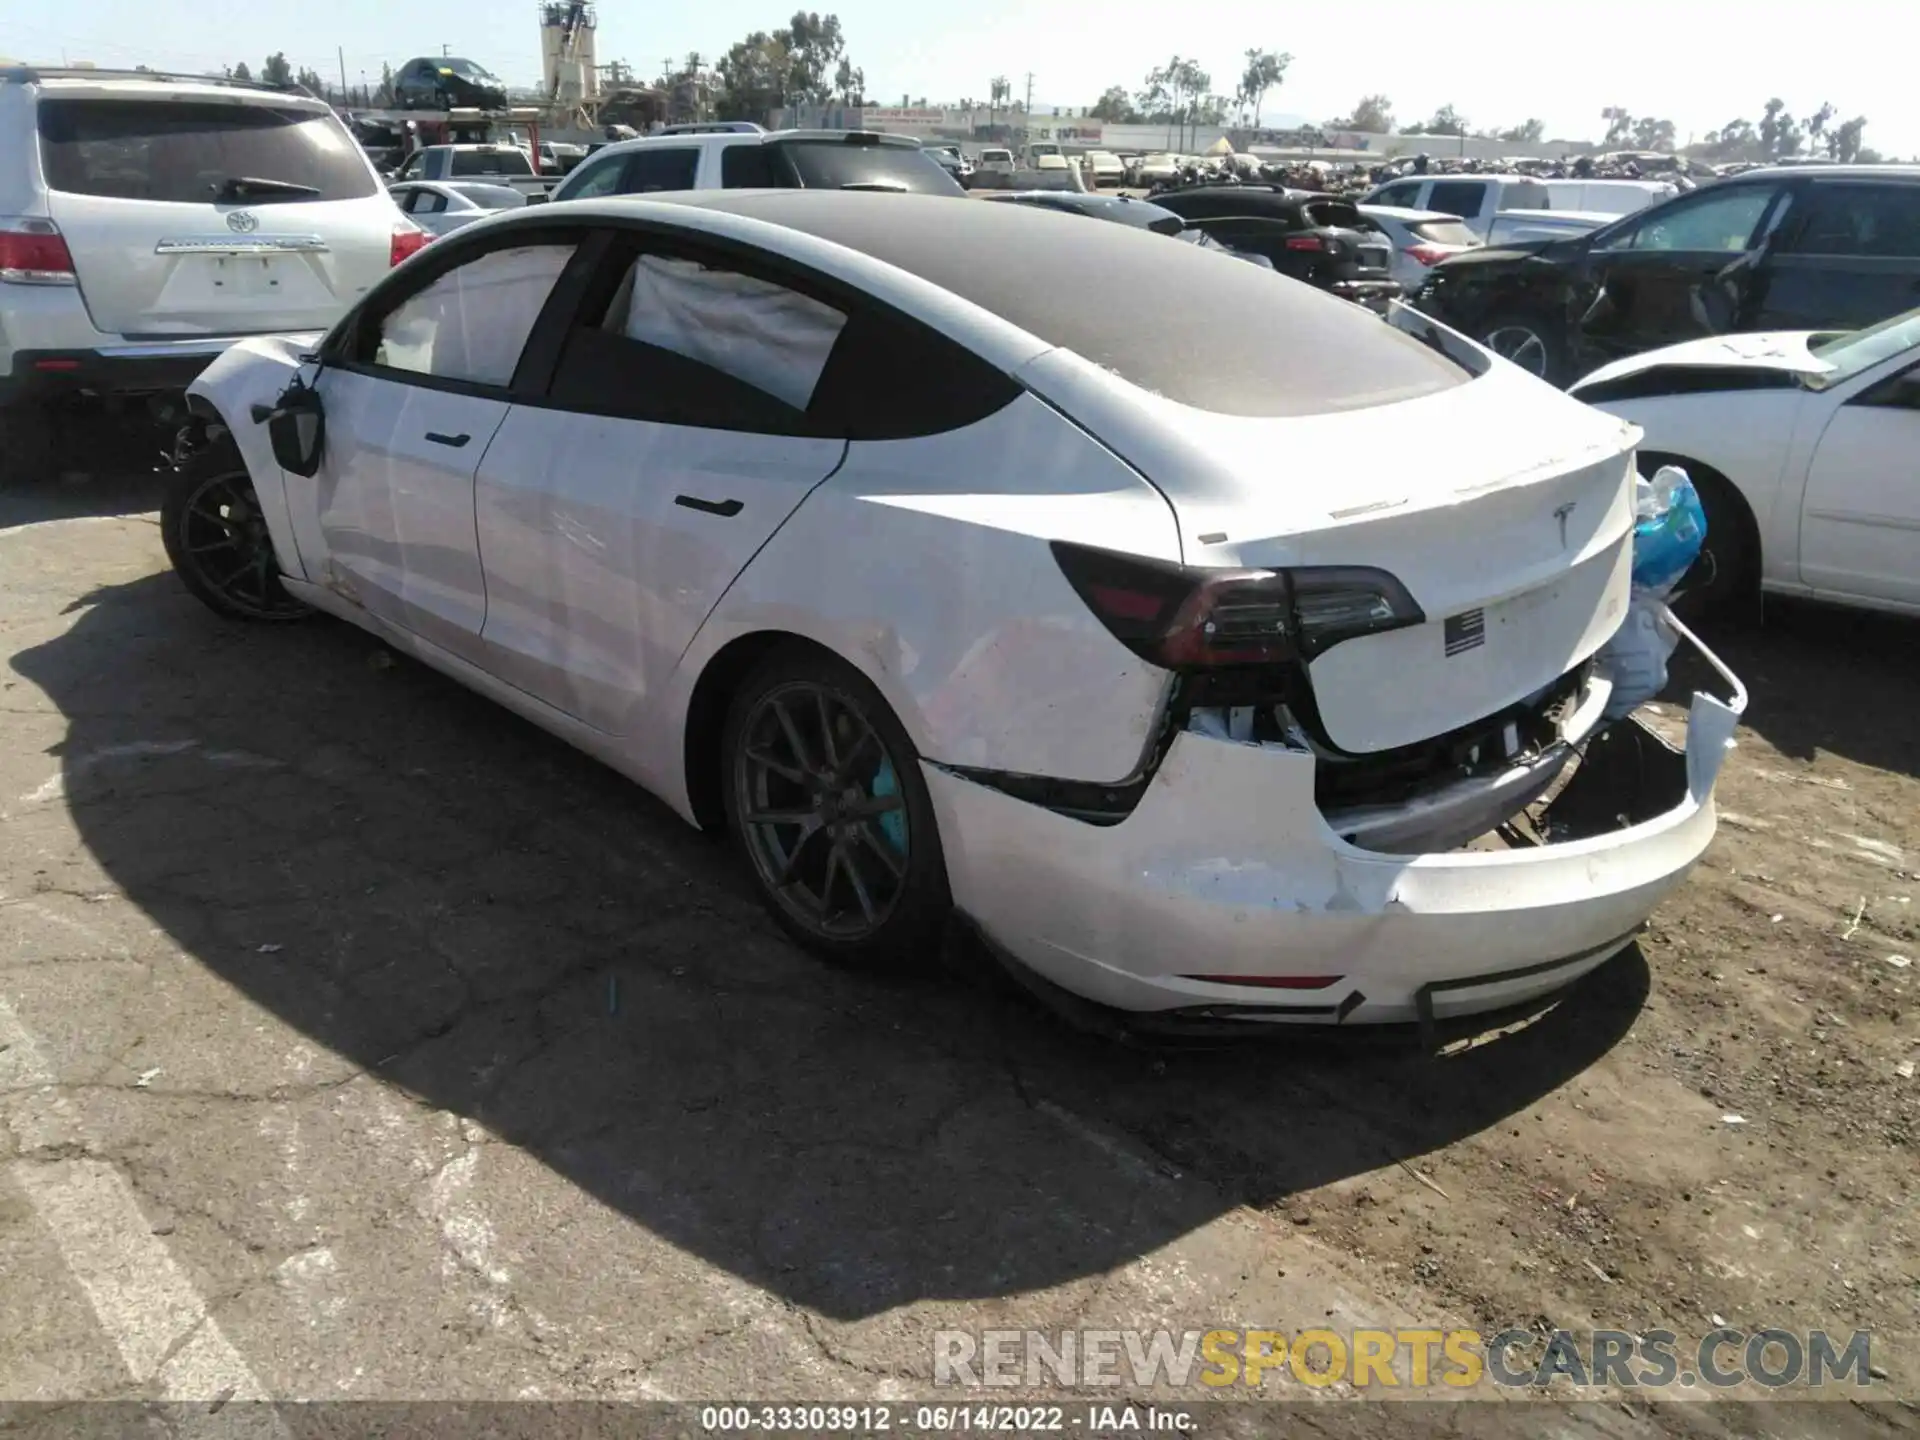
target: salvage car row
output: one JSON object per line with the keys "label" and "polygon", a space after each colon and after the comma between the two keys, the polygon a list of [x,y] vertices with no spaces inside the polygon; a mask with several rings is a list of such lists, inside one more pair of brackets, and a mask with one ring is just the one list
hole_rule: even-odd
{"label": "salvage car row", "polygon": [[[912,142],[830,132],[704,134],[611,145],[567,177],[556,204],[511,208],[426,244],[326,112],[274,95],[223,106],[107,78],[0,80],[0,123],[38,127],[0,197],[10,400],[71,387],[193,384],[161,533],[183,582],[223,616],[279,624],[325,612],[366,629],[608,763],[698,826],[727,833],[767,908],[804,945],[838,960],[915,965],[956,920],[1047,999],[1183,1025],[1423,1021],[1538,999],[1616,954],[1712,838],[1712,788],[1746,699],[1740,683],[1670,615],[1661,623],[1715,675],[1677,746],[1620,710],[1633,684],[1609,650],[1636,598],[1639,431],[1606,408],[1654,395],[1617,370],[1591,406],[1389,297],[1389,248],[1348,201],[1263,187],[1197,186],[1141,200],[1008,194],[977,203]],[[1901,389],[1918,337],[1899,327],[1793,345],[1764,390],[1844,406]],[[223,177],[197,195],[168,126],[133,123],[171,103],[223,135]],[[1806,449],[1802,486],[1844,525],[1851,492],[1815,480],[1869,464],[1853,450]],[[1418,465],[1355,467],[1386,431],[1419,439]],[[1434,271],[1496,260],[1476,249]]]}

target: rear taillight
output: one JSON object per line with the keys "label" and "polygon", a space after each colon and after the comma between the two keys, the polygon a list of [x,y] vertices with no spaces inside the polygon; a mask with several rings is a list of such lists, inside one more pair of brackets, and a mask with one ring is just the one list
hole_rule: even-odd
{"label": "rear taillight", "polygon": [[1285,248],[1298,251],[1321,251],[1327,248],[1321,237],[1310,235],[1298,235],[1285,238]]}
{"label": "rear taillight", "polygon": [[57,226],[51,220],[30,217],[0,219],[0,283],[46,285],[74,285],[76,278],[71,253]]}
{"label": "rear taillight", "polygon": [[390,250],[390,268],[399,265],[411,256],[423,249],[433,237],[426,232],[410,224],[394,227]]}
{"label": "rear taillight", "polygon": [[1443,247],[1425,243],[1418,243],[1406,248],[1405,253],[1423,266],[1432,266],[1448,258],[1452,252]]}
{"label": "rear taillight", "polygon": [[1055,541],[1051,549],[1069,583],[1115,637],[1147,661],[1178,672],[1256,666],[1312,659],[1344,640],[1423,623],[1426,616],[1399,580],[1382,570],[1358,567],[1297,567],[1283,570],[1192,567]]}

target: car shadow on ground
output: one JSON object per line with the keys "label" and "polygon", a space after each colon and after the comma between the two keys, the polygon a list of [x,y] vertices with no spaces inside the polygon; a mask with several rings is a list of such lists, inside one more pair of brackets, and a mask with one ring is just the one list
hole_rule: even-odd
{"label": "car shadow on ground", "polygon": [[16,655],[13,666],[64,713],[63,798],[94,861],[185,952],[302,1034],[446,1110],[473,1118],[650,1231],[782,1297],[849,1320],[920,1300],[1002,1297],[1097,1275],[1162,1247],[1238,1205],[1274,1206],[1296,1192],[1421,1156],[1519,1112],[1602,1057],[1633,1025],[1649,989],[1645,962],[1631,949],[1529,1023],[1442,1054],[1394,1041],[1281,1035],[1249,1048],[1141,1050],[1070,1032],[980,963],[946,964],[913,981],[863,977],[824,967],[790,946],[759,913],[721,846],[702,840],[640,791],[501,710],[334,621],[252,628],[223,625],[163,574],[88,595],[67,632]]}
{"label": "car shadow on ground", "polygon": [[[1893,774],[1920,775],[1920,634],[1920,621],[1822,604],[1768,598],[1762,623],[1736,627],[1699,626],[1701,637],[1747,685],[1751,698],[1743,723],[1788,757],[1809,762],[1822,751]],[[1724,688],[1713,682],[1709,693],[1722,694]]]}

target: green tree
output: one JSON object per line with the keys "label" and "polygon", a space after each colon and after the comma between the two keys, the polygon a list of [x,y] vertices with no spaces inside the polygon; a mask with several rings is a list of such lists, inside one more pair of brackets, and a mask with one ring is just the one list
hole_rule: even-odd
{"label": "green tree", "polygon": [[242,61],[231,67],[228,72],[230,77],[241,82],[251,82],[252,74],[246,63]]}
{"label": "green tree", "polygon": [[1128,91],[1124,87],[1115,85],[1108,88],[1088,113],[1090,118],[1114,124],[1136,123],[1139,114]]}
{"label": "green tree", "polygon": [[379,85],[376,95],[375,104],[382,107],[392,106],[394,102],[394,76],[390,65],[383,63]]}
{"label": "green tree", "polygon": [[1235,98],[1236,102],[1251,109],[1253,126],[1258,128],[1262,106],[1266,95],[1281,84],[1292,59],[1291,54],[1250,48],[1244,52],[1245,63]]}
{"label": "green tree", "polygon": [[295,74],[294,83],[317,97],[328,98],[329,94],[325,79],[317,72],[302,66]]}
{"label": "green tree", "polygon": [[1863,131],[1867,122],[1866,117],[1857,116],[1841,124],[1833,133],[1829,141],[1829,149],[1831,157],[1843,163],[1861,163],[1869,153],[1862,144]]}
{"label": "green tree", "polygon": [[1603,139],[1603,146],[1608,149],[1617,149],[1627,146],[1631,141],[1634,119],[1626,107],[1610,106],[1603,109],[1601,117],[1609,123]]}
{"label": "green tree", "polygon": [[283,52],[275,52],[265,60],[261,74],[262,83],[272,86],[286,86],[293,83],[294,77],[293,71]]}
{"label": "green tree", "polygon": [[1387,96],[1380,94],[1363,96],[1350,115],[1328,121],[1326,128],[1334,130],[1349,130],[1369,134],[1392,134],[1394,126],[1393,108]]}
{"label": "green tree", "polygon": [[1544,121],[1537,118],[1530,118],[1521,124],[1497,131],[1494,138],[1506,142],[1536,144],[1544,138]]}
{"label": "green tree", "polygon": [[1634,147],[1643,150],[1671,152],[1675,149],[1676,129],[1673,121],[1651,117],[1641,117],[1634,122],[1631,139]]}
{"label": "green tree", "polygon": [[858,108],[864,104],[864,70],[854,66],[844,56],[839,59],[835,72],[833,98],[840,104]]}
{"label": "green tree", "polygon": [[792,58],[785,41],[768,32],[757,31],[734,43],[715,65],[723,87],[716,109],[721,119],[764,121],[772,110],[786,106]]}
{"label": "green tree", "polygon": [[1450,103],[1439,108],[1426,124],[1420,128],[1418,133],[1464,137],[1468,132],[1467,122]]}

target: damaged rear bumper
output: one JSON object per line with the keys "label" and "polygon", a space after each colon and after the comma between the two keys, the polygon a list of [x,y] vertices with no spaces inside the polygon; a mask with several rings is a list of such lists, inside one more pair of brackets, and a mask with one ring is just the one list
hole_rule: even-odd
{"label": "damaged rear bumper", "polygon": [[1684,749],[1630,719],[1614,723],[1588,740],[1578,770],[1536,818],[1545,842],[1512,849],[1389,855],[1336,836],[1315,804],[1314,758],[1298,751],[1180,732],[1134,811],[1117,825],[1091,826],[928,765],[955,901],[998,949],[1055,985],[1110,1008],[1176,1017],[1332,1024],[1427,1020],[1500,1009],[1556,991],[1617,953],[1705,851],[1715,828],[1712,791],[1747,700],[1743,685],[1677,621],[1675,631],[1719,672],[1731,697],[1693,696]]}

